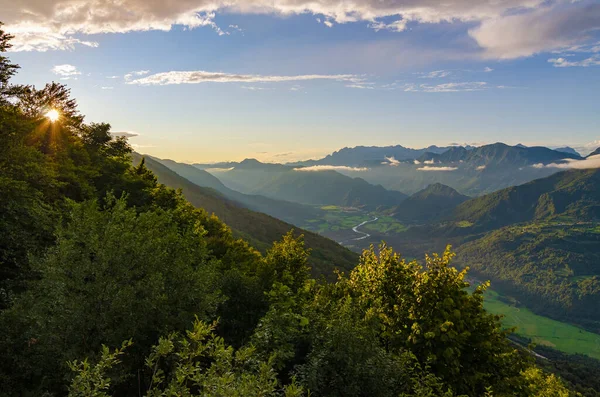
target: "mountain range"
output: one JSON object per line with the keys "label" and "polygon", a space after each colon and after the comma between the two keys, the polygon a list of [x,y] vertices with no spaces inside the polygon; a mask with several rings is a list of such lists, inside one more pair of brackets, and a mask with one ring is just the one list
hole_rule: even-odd
{"label": "mountain range", "polygon": [[[300,184],[306,187],[313,183],[325,184],[342,182],[340,176],[330,172],[329,177],[291,176],[294,169],[304,169],[306,174],[333,171],[353,179],[358,177],[372,185],[380,185],[388,191],[397,191],[409,195],[417,192],[432,184],[439,183],[449,186],[464,195],[475,197],[551,175],[561,170],[551,164],[583,160],[581,156],[569,148],[555,150],[544,147],[511,146],[503,143],[496,143],[479,147],[465,146],[432,147],[421,149],[411,149],[401,146],[344,148],[321,159],[289,164],[266,164],[253,159],[247,159],[241,162],[232,162],[213,164],[194,164],[197,168],[204,169],[214,174],[229,188],[251,194],[259,194],[273,198],[312,204],[324,204],[324,197],[310,194],[312,189],[296,192],[288,184]],[[349,194],[347,200],[343,197],[354,188],[347,187],[354,184],[346,180],[345,193],[336,199],[336,204],[352,206],[357,194]],[[361,197],[359,202],[369,206],[380,205],[374,200]],[[387,205],[400,197],[381,200]],[[355,187],[364,194],[364,190],[354,181]]]}

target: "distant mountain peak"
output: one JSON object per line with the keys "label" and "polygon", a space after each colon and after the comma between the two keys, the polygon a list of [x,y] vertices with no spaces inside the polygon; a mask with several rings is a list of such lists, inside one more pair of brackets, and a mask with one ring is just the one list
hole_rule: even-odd
{"label": "distant mountain peak", "polygon": [[570,147],[566,146],[566,147],[555,148],[554,150],[560,152],[567,153],[579,156],[581,156],[579,152],[578,152],[574,149]]}

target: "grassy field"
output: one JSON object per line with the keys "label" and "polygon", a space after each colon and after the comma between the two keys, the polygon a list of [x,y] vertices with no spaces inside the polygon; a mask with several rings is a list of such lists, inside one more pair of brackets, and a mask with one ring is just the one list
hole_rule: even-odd
{"label": "grassy field", "polygon": [[407,227],[393,217],[387,216],[378,216],[378,221],[364,225],[363,229],[368,232],[377,232],[383,234],[400,233],[408,229]]}
{"label": "grassy field", "polygon": [[545,345],[567,353],[575,354],[575,353],[587,355],[600,360],[600,335],[589,332],[575,326],[534,314],[529,310],[523,307],[517,307],[510,304],[508,299],[501,296],[493,290],[489,290],[485,292],[484,307],[491,313],[504,315],[503,321],[503,325],[507,327],[517,327],[516,333],[529,338],[535,343],[539,345]]}
{"label": "grassy field", "polygon": [[394,218],[389,216],[366,212],[353,208],[347,208],[332,205],[320,207],[323,212],[323,216],[317,219],[308,220],[304,228],[320,233],[335,232],[343,230],[350,230],[355,226],[365,221],[378,217],[377,222],[368,223],[360,228],[366,232],[376,232],[382,234],[393,234],[402,232],[408,229],[403,224]]}

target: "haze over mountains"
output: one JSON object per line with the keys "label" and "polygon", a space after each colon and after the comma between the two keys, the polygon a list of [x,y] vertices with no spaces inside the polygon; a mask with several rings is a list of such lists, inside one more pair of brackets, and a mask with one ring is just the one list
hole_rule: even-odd
{"label": "haze over mountains", "polygon": [[[275,198],[313,204],[324,204],[323,198],[306,187],[317,183],[323,188],[330,183],[351,183],[337,174],[361,179],[373,185],[381,185],[387,190],[396,191],[410,195],[437,183],[448,185],[464,195],[477,196],[545,177],[564,169],[586,165],[578,162],[586,159],[573,150],[563,149],[559,151],[543,147],[509,146],[502,142],[478,147],[467,146],[433,147],[422,149],[410,149],[402,146],[345,148],[321,159],[289,164],[268,164],[249,159],[243,161],[212,164],[194,164],[199,168],[215,174],[227,187],[247,193],[260,193]],[[356,180],[352,188],[348,188],[332,203],[342,205],[353,205],[358,191],[364,192],[367,186]],[[387,204],[402,197],[396,196],[381,200]],[[380,204],[368,199],[362,203],[368,205]],[[301,172],[306,175],[293,175],[293,170]],[[294,192],[293,185],[303,187]],[[328,176],[314,175],[329,172]]]}

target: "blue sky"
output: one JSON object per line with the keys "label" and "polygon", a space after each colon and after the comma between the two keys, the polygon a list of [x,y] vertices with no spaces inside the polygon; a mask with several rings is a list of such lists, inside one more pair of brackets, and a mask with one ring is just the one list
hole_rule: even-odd
{"label": "blue sky", "polygon": [[229,2],[227,7],[201,0],[183,0],[174,5],[158,1],[126,0],[119,5],[103,5],[85,0],[32,0],[16,1],[0,0],[0,6],[6,7],[6,29],[17,36],[10,58],[23,66],[15,81],[40,85],[53,80],[69,85],[88,121],[107,121],[115,131],[131,131],[140,135],[130,139],[138,151],[183,161],[207,162],[255,157],[265,161],[287,161],[318,157],[345,146],[401,144],[412,147],[458,143],[489,143],[496,142],[574,146],[584,151],[600,146],[600,2],[583,0],[578,2],[522,0],[496,1],[449,0],[442,9],[432,0],[391,0],[384,4],[373,0],[305,2],[299,1],[265,2],[261,0]]}

